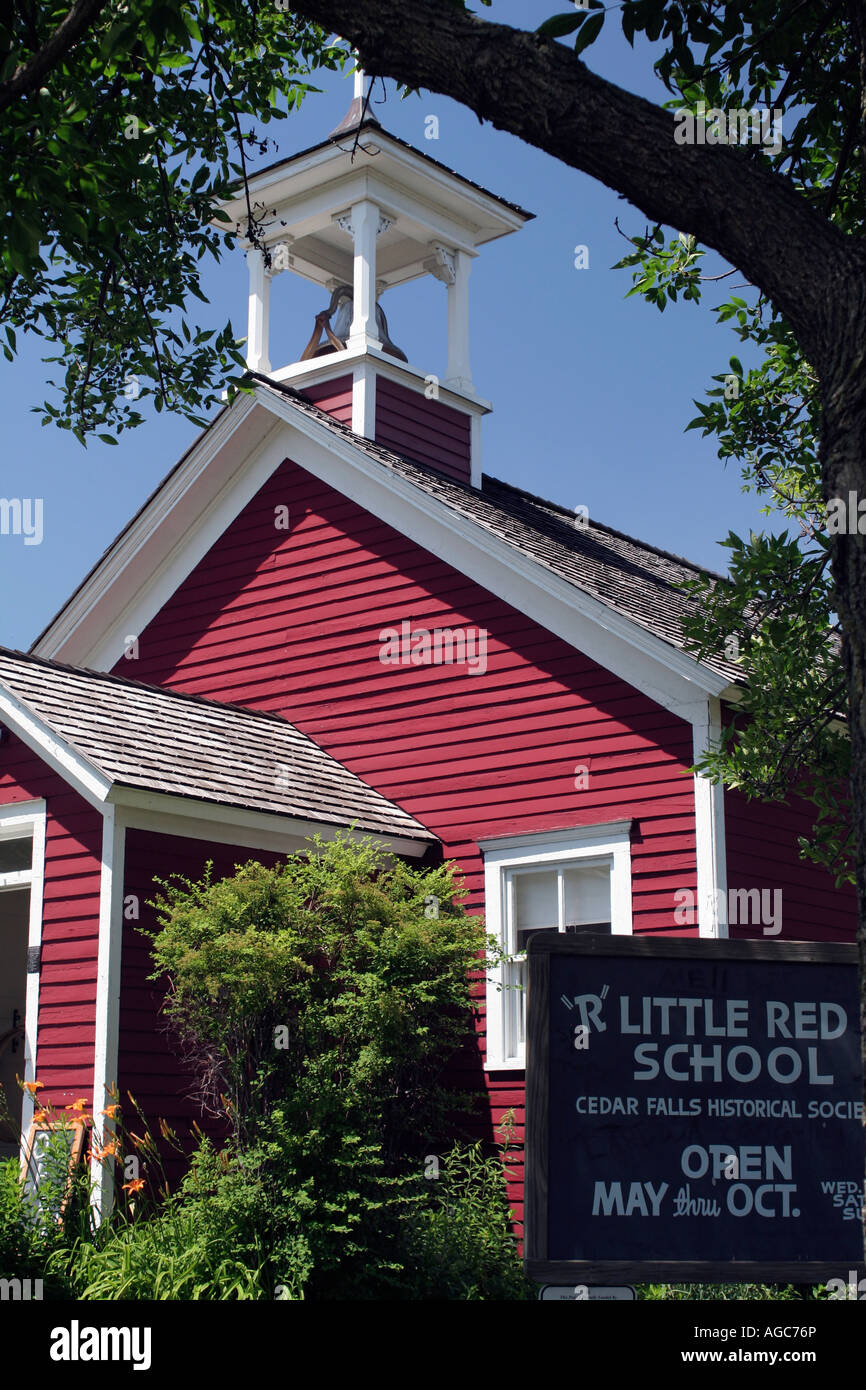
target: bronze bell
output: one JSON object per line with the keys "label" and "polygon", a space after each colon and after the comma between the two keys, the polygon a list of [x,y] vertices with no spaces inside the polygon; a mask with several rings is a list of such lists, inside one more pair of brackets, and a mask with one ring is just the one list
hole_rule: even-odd
{"label": "bronze bell", "polygon": [[[347,284],[339,284],[332,293],[330,303],[327,309],[316,314],[314,330],[299,360],[303,361],[318,356],[345,349],[354,313],[353,289]],[[376,306],[376,321],[378,337],[382,343],[384,351],[404,361],[408,361],[405,353],[391,341],[386,316],[378,300]],[[321,341],[324,333],[325,341]]]}

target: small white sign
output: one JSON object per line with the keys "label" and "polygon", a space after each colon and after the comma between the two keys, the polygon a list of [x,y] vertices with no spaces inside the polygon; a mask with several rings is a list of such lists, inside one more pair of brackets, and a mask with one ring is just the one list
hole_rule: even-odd
{"label": "small white sign", "polygon": [[636,1301],[636,1292],[633,1286],[594,1286],[577,1284],[564,1286],[544,1285],[539,1294],[540,1301]]}

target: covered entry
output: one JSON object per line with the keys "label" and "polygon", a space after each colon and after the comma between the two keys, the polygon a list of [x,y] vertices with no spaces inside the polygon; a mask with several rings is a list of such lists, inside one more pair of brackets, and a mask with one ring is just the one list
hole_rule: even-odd
{"label": "covered entry", "polygon": [[32,1076],[27,1064],[31,1056],[27,1033],[28,959],[34,886],[34,831],[37,843],[37,857],[41,857],[42,813],[31,804],[0,807],[0,1158],[19,1153],[21,1128],[29,1123],[32,1107],[29,1097],[25,1100],[19,1081]]}

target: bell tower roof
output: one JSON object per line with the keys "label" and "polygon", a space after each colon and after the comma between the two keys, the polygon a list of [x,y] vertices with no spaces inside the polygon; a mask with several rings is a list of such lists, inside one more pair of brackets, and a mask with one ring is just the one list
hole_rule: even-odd
{"label": "bell tower roof", "polygon": [[[339,215],[364,198],[374,201],[389,224],[379,235],[377,250],[377,279],[385,289],[431,272],[431,241],[444,241],[474,257],[479,246],[521,229],[535,215],[487,190],[385,130],[374,116],[342,124],[322,142],[252,174],[247,184],[260,238],[269,249],[290,238],[291,270],[326,287],[332,279],[352,282],[352,247],[339,227]],[[249,245],[246,200],[242,194],[222,205],[236,227],[245,250]],[[357,104],[356,98],[347,115],[348,120]]]}

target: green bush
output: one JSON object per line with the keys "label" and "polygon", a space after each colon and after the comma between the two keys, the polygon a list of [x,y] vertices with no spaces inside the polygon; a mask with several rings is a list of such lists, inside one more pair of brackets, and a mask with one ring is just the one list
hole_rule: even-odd
{"label": "green bush", "polygon": [[23,1190],[19,1176],[19,1162],[17,1158],[0,1159],[0,1275],[6,1276],[17,1275],[24,1277],[42,1272],[37,1266],[42,1256],[42,1233],[32,1220],[28,1220],[23,1201]]}
{"label": "green bush", "polygon": [[[519,1299],[535,1296],[524,1279],[510,1225],[501,1157],[453,1140],[462,1114],[477,1101],[447,1085],[448,1062],[469,1039],[475,1007],[471,985],[488,943],[481,922],[454,902],[460,888],[450,865],[419,869],[391,859],[372,843],[340,837],[269,869],[248,862],[230,880],[164,881],[157,904],[159,928],[150,933],[155,973],[167,986],[165,1010],[184,1058],[194,1066],[204,1107],[228,1121],[232,1136],[221,1150],[202,1138],[180,1189],[144,1216],[138,1204],[55,1251],[50,1264],[81,1299]],[[444,1151],[437,1178],[425,1177],[425,1156]],[[152,1144],[141,1151],[149,1164],[157,1151]]]}
{"label": "green bush", "polygon": [[165,883],[158,903],[160,930],[150,933],[157,978],[167,980],[166,1012],[183,1056],[196,1070],[201,1100],[211,1113],[228,1117],[236,1139],[251,1142],[278,1100],[286,1122],[295,1132],[354,1133],[379,1146],[386,1161],[399,1154],[425,1152],[459,1098],[443,1084],[448,1060],[467,1038],[475,1008],[468,979],[487,943],[481,922],[453,902],[458,888],[451,865],[421,871],[390,859],[370,841],[353,842],[342,836],[326,845],[316,836],[313,852],[299,852],[271,870],[250,862],[227,880]]}

